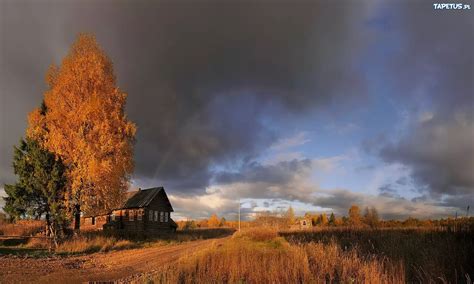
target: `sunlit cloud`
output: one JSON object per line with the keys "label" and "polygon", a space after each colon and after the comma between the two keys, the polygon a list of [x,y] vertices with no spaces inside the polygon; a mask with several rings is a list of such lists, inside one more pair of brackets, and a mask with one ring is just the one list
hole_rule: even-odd
{"label": "sunlit cloud", "polygon": [[274,143],[270,148],[276,151],[280,151],[284,150],[298,146],[300,146],[310,142],[311,141],[308,137],[307,133],[305,132],[299,132],[295,135],[290,137],[282,138],[281,138]]}

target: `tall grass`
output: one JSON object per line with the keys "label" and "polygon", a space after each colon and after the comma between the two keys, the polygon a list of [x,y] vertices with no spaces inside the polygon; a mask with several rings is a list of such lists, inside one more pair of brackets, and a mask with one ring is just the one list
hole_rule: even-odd
{"label": "tall grass", "polygon": [[435,228],[410,228],[371,230],[373,229],[336,228],[320,230],[291,232],[283,232],[279,234],[293,244],[301,244],[317,242],[328,244],[334,242],[346,250],[357,250],[361,256],[382,255],[393,261],[402,262],[405,267],[407,282],[443,282],[462,283],[466,281],[466,275],[474,276],[474,264],[472,257],[474,250],[474,231],[462,230],[439,230]]}
{"label": "tall grass", "polygon": [[201,239],[216,238],[230,235],[235,231],[231,229],[199,229],[195,230],[179,231],[175,233],[164,233],[160,235],[152,237],[128,236],[129,237],[110,234],[106,234],[103,232],[93,231],[81,232],[81,234],[73,237],[65,241],[58,246],[55,251],[60,254],[76,254],[85,253],[104,252],[108,251],[160,245],[168,243],[177,243],[197,240]]}
{"label": "tall grass", "polygon": [[88,236],[79,236],[66,241],[60,244],[56,249],[56,253],[63,254],[76,254],[83,253],[104,252],[114,250],[118,250],[134,248],[140,247],[138,243],[130,241],[131,240],[118,239],[109,236],[95,235],[90,235]]}
{"label": "tall grass", "polygon": [[20,220],[15,223],[11,223],[3,221],[0,222],[0,235],[17,236],[31,236],[35,235],[39,233],[45,229],[45,222],[40,220]]}
{"label": "tall grass", "polygon": [[46,238],[30,238],[24,246],[24,247],[34,249],[48,249],[52,247],[52,243],[50,239]]}
{"label": "tall grass", "polygon": [[159,283],[314,283],[327,282],[400,283],[404,282],[404,272],[402,267],[374,257],[368,258],[363,258],[354,250],[345,252],[335,243],[327,245],[320,243],[313,243],[298,245],[291,245],[284,239],[278,236],[276,231],[271,229],[254,229],[237,234],[231,239],[220,245],[215,245],[199,253],[181,258],[178,263],[164,268],[154,280]]}

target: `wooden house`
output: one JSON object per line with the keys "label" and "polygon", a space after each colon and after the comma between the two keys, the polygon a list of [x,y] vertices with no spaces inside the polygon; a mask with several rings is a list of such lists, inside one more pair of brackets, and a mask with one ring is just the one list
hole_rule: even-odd
{"label": "wooden house", "polygon": [[81,223],[80,229],[85,231],[92,230],[102,230],[104,224],[106,224],[108,220],[109,216],[109,214],[102,214],[100,215],[86,215],[81,217],[80,225]]}
{"label": "wooden house", "polygon": [[[108,222],[109,222],[111,216],[110,212],[103,212],[99,214],[86,214],[82,216],[81,215],[80,226],[81,231],[88,231],[103,230],[103,226]],[[126,200],[130,199],[133,196],[139,191],[137,190],[133,191],[126,192],[125,196]]]}
{"label": "wooden house", "polygon": [[177,225],[171,218],[171,212],[174,211],[163,187],[155,187],[157,188],[140,189],[128,199],[122,208],[115,209],[110,213],[107,221],[104,225],[104,230],[108,230],[115,231],[119,233],[141,235],[149,236],[165,232],[176,231]]}

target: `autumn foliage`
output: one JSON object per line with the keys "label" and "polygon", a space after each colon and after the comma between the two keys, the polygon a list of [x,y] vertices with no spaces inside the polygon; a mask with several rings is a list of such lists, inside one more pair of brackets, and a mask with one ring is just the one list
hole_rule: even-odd
{"label": "autumn foliage", "polygon": [[220,221],[217,216],[216,214],[212,214],[208,221],[208,226],[211,227],[219,227],[220,223]]}
{"label": "autumn foliage", "polygon": [[133,167],[133,145],[136,126],[127,119],[124,111],[127,95],[117,87],[112,62],[99,46],[92,35],[81,34],[59,67],[52,66],[48,72],[46,79],[49,89],[45,92],[43,106],[32,111],[28,118],[27,136],[40,142],[43,147],[61,157],[67,167],[68,187],[66,198],[69,208],[77,215],[80,210],[92,213],[111,209],[122,202]]}

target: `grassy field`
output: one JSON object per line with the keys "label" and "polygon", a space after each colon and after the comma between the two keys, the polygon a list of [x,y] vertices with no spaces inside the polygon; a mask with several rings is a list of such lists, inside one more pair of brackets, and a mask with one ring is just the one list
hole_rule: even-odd
{"label": "grassy field", "polygon": [[[383,228],[317,227],[310,230],[280,231],[271,227],[246,228],[229,238],[202,247],[195,253],[183,253],[172,262],[152,269],[153,273],[144,275],[140,281],[159,283],[346,283],[404,283],[408,282],[435,283],[465,283],[471,281],[474,274],[472,255],[474,251],[474,232],[471,221],[464,224],[453,223],[456,226],[438,226],[407,228]],[[106,235],[102,232],[83,232],[63,242],[53,251],[48,251],[48,242],[40,238],[0,240],[0,255],[22,255],[40,258],[56,255],[64,257],[83,256],[98,252],[109,252],[133,249],[141,249],[145,255],[146,251],[167,248],[167,244],[191,243],[196,240],[214,239],[231,235],[236,230],[223,228],[205,229],[179,230],[175,233],[146,239],[129,238]],[[41,228],[41,224],[32,222],[21,224],[10,224],[2,229],[10,234],[33,235]],[[105,262],[109,254],[103,254]]]}
{"label": "grassy field", "polygon": [[345,250],[357,250],[362,256],[382,256],[393,261],[403,262],[405,269],[405,276],[408,281],[436,282],[443,281],[454,283],[466,283],[466,275],[474,276],[474,264],[472,260],[474,249],[474,235],[472,231],[452,231],[433,228],[425,228],[381,229],[377,230],[365,229],[341,229],[337,228],[305,232],[281,232],[280,235],[293,244],[317,243],[328,244],[335,243]]}
{"label": "grassy field", "polygon": [[45,222],[37,220],[21,220],[14,223],[9,223],[4,221],[0,221],[0,235],[17,236],[32,236],[42,231],[45,227]]}
{"label": "grassy field", "polygon": [[405,283],[403,266],[398,262],[391,262],[384,258],[362,256],[356,249],[344,250],[336,243],[325,244],[316,242],[297,244],[290,243],[278,234],[276,230],[270,229],[249,229],[236,234],[222,245],[212,247],[193,255],[182,257],[177,264],[170,265],[162,269],[153,278],[143,280],[158,283],[310,283],[333,282],[351,283],[355,282],[366,283]]}
{"label": "grassy field", "polygon": [[307,231],[288,231],[278,232],[273,229],[248,229],[236,234],[222,245],[212,247],[193,255],[182,257],[177,264],[162,268],[154,277],[143,280],[159,283],[325,283],[403,283],[410,282],[433,283],[468,283],[474,273],[472,258],[474,250],[474,237],[471,231],[450,231],[433,228],[399,229],[356,229],[352,228],[322,229]]}

